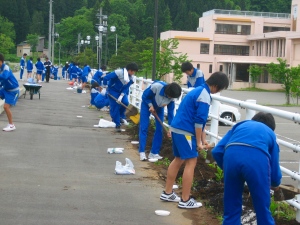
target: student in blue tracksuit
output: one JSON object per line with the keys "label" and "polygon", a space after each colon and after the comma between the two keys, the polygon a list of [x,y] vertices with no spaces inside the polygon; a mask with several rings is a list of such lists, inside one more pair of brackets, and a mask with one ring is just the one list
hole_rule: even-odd
{"label": "student in blue tracksuit", "polygon": [[105,73],[104,73],[106,69],[106,66],[102,66],[99,71],[98,69],[95,74],[94,74],[92,78],[91,83],[92,85],[95,81],[96,82],[101,86],[102,86],[103,77],[105,76]]}
{"label": "student in blue tracksuit", "polygon": [[20,79],[21,81],[24,73],[25,66],[25,62],[27,55],[28,54],[24,53],[20,61]]}
{"label": "student in blue tracksuit", "polygon": [[74,62],[71,62],[69,65],[68,69],[67,70],[68,75],[69,73],[69,78],[72,82],[71,70],[74,65]]}
{"label": "student in blue tracksuit", "polygon": [[52,69],[51,72],[53,76],[53,79],[56,80],[57,80],[58,68],[56,65],[52,65]]}
{"label": "student in blue tracksuit", "polygon": [[29,60],[27,60],[27,79],[30,78],[31,78],[33,67],[33,61],[32,63],[33,58],[31,56]]}
{"label": "student in blue tracksuit", "polygon": [[8,119],[8,124],[4,129],[3,127],[3,131],[12,131],[16,129],[15,125],[13,124],[12,113],[10,109],[11,105],[16,105],[19,95],[19,85],[17,80],[13,74],[9,66],[4,63],[4,58],[3,54],[0,54],[0,98],[5,100],[3,107]]}
{"label": "student in blue tracksuit", "polygon": [[269,113],[258,112],[251,120],[243,121],[235,125],[220,141],[217,146],[213,149],[212,154],[218,165],[224,172],[224,206],[223,225],[240,225],[242,212],[242,196],[245,182],[247,183],[252,199],[256,215],[258,225],[276,225],[269,210],[271,198],[270,193],[270,188],[277,190],[281,182],[282,176],[279,163],[279,147],[276,141],[276,136],[274,132],[275,128],[275,121],[273,115]]}
{"label": "student in blue tracksuit", "polygon": [[[167,177],[165,189],[159,198],[164,201],[174,202],[178,202],[178,208],[198,208],[203,205],[190,196],[195,167],[197,162],[198,151],[204,148],[203,146],[202,133],[206,123],[209,111],[209,107],[211,102],[211,98],[210,94],[213,94],[219,92],[228,87],[229,81],[226,74],[219,72],[214,72],[207,80],[204,84],[190,91],[182,101],[171,124],[173,153],[175,157],[169,166],[167,174]],[[183,164],[185,165],[182,180],[182,194],[181,198],[174,193],[172,188],[180,168]]]}
{"label": "student in blue tracksuit", "polygon": [[90,97],[91,95],[90,106],[94,106],[95,105],[95,101],[94,101],[98,94],[99,96],[100,92],[100,88],[98,83],[96,82],[91,85]]}
{"label": "student in blue tracksuit", "polygon": [[188,88],[192,88],[191,87],[195,88],[205,83],[204,75],[202,71],[200,69],[194,68],[192,64],[189,62],[184,62],[183,64],[182,62],[181,68],[182,72],[186,73],[187,75],[187,84]]}
{"label": "student in blue tracksuit", "polygon": [[[200,69],[194,68],[192,64],[189,62],[183,62],[181,66],[181,71],[187,74],[187,84],[188,88],[195,88],[200,86],[205,83],[204,75],[202,71]],[[206,140],[206,134],[204,131],[202,134],[203,137],[202,138],[206,146],[208,143]],[[206,129],[206,128],[207,127],[203,128]]]}
{"label": "student in blue tracksuit", "polygon": [[84,67],[82,71],[81,75],[78,76],[79,80],[80,81],[82,85],[82,89],[84,89],[87,82],[88,75],[91,71],[90,67],[88,66],[90,65],[84,65]]}
{"label": "student in blue tracksuit", "polygon": [[74,82],[77,81],[78,75],[78,74],[83,72],[82,71],[78,66],[78,63],[73,63],[75,64],[71,67],[70,72],[70,77],[72,77],[72,81]]}
{"label": "student in blue tracksuit", "polygon": [[42,75],[45,70],[44,64],[40,61],[40,58],[37,58],[37,61],[35,65],[37,72],[37,81],[38,83],[42,82],[43,78],[42,80]]}
{"label": "student in blue tracksuit", "polygon": [[[161,81],[155,81],[143,92],[140,113],[139,139],[139,146],[140,160],[143,161],[147,160],[145,153],[149,123],[149,118],[150,114],[157,114],[157,115],[163,123],[164,117],[164,107],[167,106],[168,112],[168,122],[170,125],[174,117],[174,112],[175,106],[174,99],[180,97],[181,93],[181,87],[177,83],[173,83],[167,84]],[[148,158],[153,159],[163,159],[159,154],[162,142],[163,136],[163,128],[157,119],[155,117],[155,125],[156,127],[152,143],[152,146]]]}
{"label": "student in blue tracksuit", "polygon": [[110,106],[109,105],[109,100],[107,94],[106,95],[105,90],[101,91],[95,98],[94,101],[94,105],[95,105],[97,109],[102,109],[102,108]]}
{"label": "student in blue tracksuit", "polygon": [[[104,89],[108,84],[108,88],[107,92],[108,92],[110,107],[110,114],[113,120],[113,121],[116,125],[116,130],[117,132],[121,132],[121,130],[120,125],[121,127],[120,114],[127,109],[119,104],[121,102],[126,105],[128,105],[128,99],[127,95],[130,85],[133,84],[133,75],[138,71],[138,67],[136,63],[129,63],[126,67],[126,68],[115,70],[116,71],[110,73],[103,77],[103,83]],[[117,101],[110,97],[109,95],[111,95],[117,99]]]}

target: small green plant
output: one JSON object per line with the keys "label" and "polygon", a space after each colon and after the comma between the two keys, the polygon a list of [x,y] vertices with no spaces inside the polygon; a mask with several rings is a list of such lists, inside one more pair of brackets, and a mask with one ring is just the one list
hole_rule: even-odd
{"label": "small green plant", "polygon": [[216,181],[220,182],[223,178],[224,176],[223,170],[216,164],[215,163],[211,163],[207,165],[211,167],[211,168],[215,168],[216,170],[215,177],[216,175]]}
{"label": "small green plant", "polygon": [[296,217],[296,213],[294,209],[288,204],[284,201],[280,202],[278,201],[274,201],[274,197],[271,198],[270,210],[274,218],[281,219],[281,218],[288,221],[294,220]]}
{"label": "small green plant", "polygon": [[204,158],[202,159],[207,159],[207,151],[203,149],[199,151],[199,154]]}
{"label": "small green plant", "polygon": [[179,177],[177,180],[177,184],[180,186],[182,186],[182,177]]}
{"label": "small green plant", "polygon": [[156,165],[163,165],[167,167],[170,165],[171,161],[167,158],[163,158],[162,160],[159,160],[154,163]]}

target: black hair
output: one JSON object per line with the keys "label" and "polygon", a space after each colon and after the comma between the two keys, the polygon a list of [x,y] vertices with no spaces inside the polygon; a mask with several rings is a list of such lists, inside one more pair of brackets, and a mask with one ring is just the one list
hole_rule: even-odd
{"label": "black hair", "polygon": [[138,65],[134,62],[132,63],[127,64],[126,68],[128,72],[129,69],[130,70],[137,72],[138,70]]}
{"label": "black hair", "polygon": [[171,98],[176,98],[180,97],[182,90],[179,84],[178,84],[174,82],[173,83],[167,84],[165,88],[165,93],[164,91],[165,95],[166,95]]}
{"label": "black hair", "polygon": [[99,85],[98,82],[94,82],[91,87],[91,88],[95,88],[100,86]]}
{"label": "black hair", "polygon": [[103,64],[100,68],[101,70],[105,71],[107,67],[104,65]]}
{"label": "black hair", "polygon": [[181,69],[182,72],[190,71],[194,68],[192,64],[189,62],[184,62],[183,64],[182,62]]}
{"label": "black hair", "polygon": [[225,73],[219,72],[214,72],[206,81],[206,83],[210,86],[217,86],[217,90],[218,92],[222,90],[227,89],[229,85],[229,81],[227,75]]}
{"label": "black hair", "polygon": [[27,56],[27,53],[24,53],[23,56]]}
{"label": "black hair", "polygon": [[1,52],[0,55],[0,61],[4,62],[4,56]]}
{"label": "black hair", "polygon": [[37,61],[40,61],[40,58],[38,56]]}
{"label": "black hair", "polygon": [[258,114],[257,112],[257,114],[253,116],[252,120],[259,122],[260,122],[266,125],[274,131],[276,127],[275,119],[274,118],[272,114],[270,113],[259,112]]}
{"label": "black hair", "polygon": [[32,56],[31,58],[30,56],[30,60],[33,60]]}

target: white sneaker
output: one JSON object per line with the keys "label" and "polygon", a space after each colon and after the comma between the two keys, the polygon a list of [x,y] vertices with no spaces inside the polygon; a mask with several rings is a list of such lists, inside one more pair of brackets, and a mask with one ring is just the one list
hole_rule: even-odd
{"label": "white sneaker", "polygon": [[15,125],[13,124],[8,124],[4,129],[3,127],[3,131],[12,131],[16,129]]}
{"label": "white sneaker", "polygon": [[149,159],[162,159],[163,157],[158,154],[156,154],[150,153],[148,156]]}
{"label": "white sneaker", "polygon": [[178,205],[179,208],[199,208],[203,205],[202,204],[201,202],[197,202],[194,198],[190,197],[190,199],[185,202],[181,199]]}
{"label": "white sneaker", "polygon": [[145,152],[140,152],[140,160],[142,161],[146,161],[147,159],[146,154],[145,156]]}

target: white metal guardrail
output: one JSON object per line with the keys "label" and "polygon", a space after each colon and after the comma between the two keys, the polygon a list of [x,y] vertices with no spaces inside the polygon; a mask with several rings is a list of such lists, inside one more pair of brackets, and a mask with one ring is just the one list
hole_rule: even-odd
{"label": "white metal guardrail", "polygon": [[[251,119],[257,111],[259,111],[273,114],[275,116],[289,120],[294,122],[300,124],[300,114],[277,109],[256,104],[256,100],[250,100],[242,101],[221,96],[218,94],[212,94],[212,99],[211,111],[209,115],[211,117],[211,121],[210,130],[205,132],[210,136],[210,142],[217,143],[222,137],[218,136],[219,121],[224,122],[230,125],[234,125],[235,123],[220,118],[218,113],[219,107],[220,102],[226,103],[240,107],[246,110],[246,119]],[[130,94],[129,99],[130,103],[140,109],[142,98],[143,90],[150,86],[152,82],[150,79],[146,80],[142,78],[136,78],[135,82],[130,88]],[[290,170],[282,166],[280,166],[282,172],[298,182],[298,188],[300,188],[300,171],[295,171]],[[300,223],[300,195],[296,195],[294,199],[287,200],[288,203],[297,209],[296,220]],[[292,151],[296,153],[300,152],[300,145],[293,143],[288,142],[278,138],[277,140],[280,145],[292,150]],[[180,103],[182,98],[185,94],[189,92],[189,89],[184,88],[181,96],[175,103],[175,113]],[[300,161],[299,163],[299,170],[300,170]],[[163,123],[167,126],[169,125]]]}

